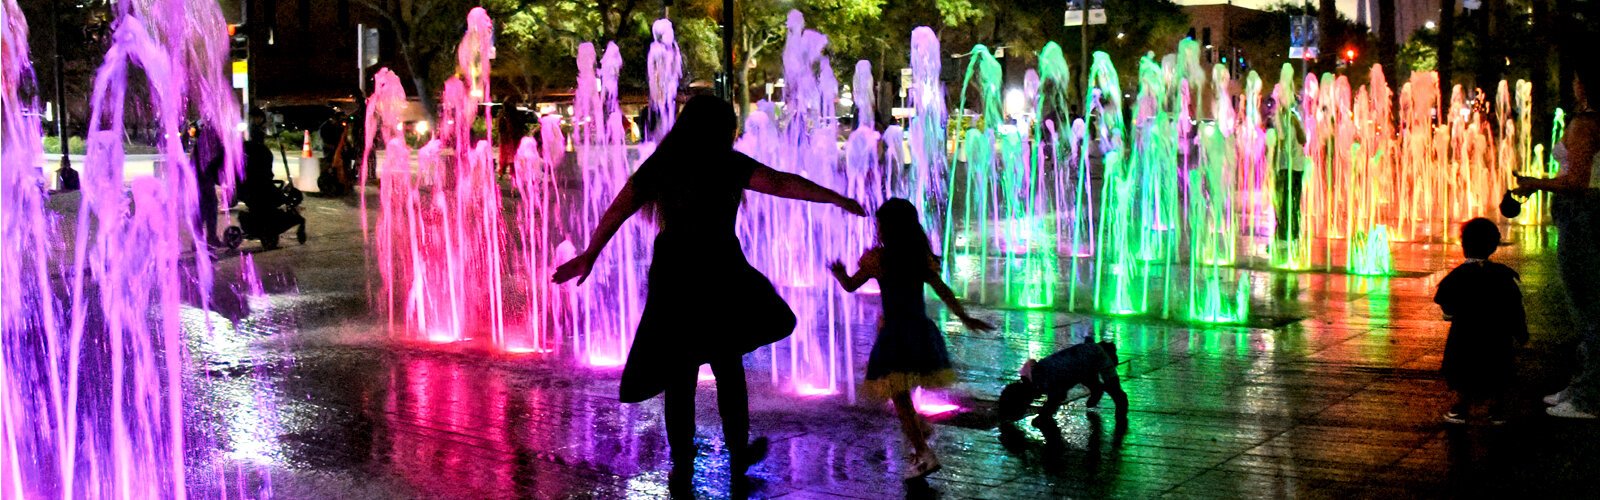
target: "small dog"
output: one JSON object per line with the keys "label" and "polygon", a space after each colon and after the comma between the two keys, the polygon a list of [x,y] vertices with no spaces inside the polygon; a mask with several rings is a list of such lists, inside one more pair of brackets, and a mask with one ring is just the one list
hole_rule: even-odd
{"label": "small dog", "polygon": [[1004,423],[1022,418],[1029,405],[1041,395],[1046,396],[1046,402],[1033,422],[1037,427],[1054,423],[1054,415],[1065,402],[1068,392],[1076,385],[1083,384],[1091,391],[1086,405],[1092,409],[1097,407],[1104,393],[1109,393],[1115,403],[1117,420],[1126,420],[1129,403],[1115,370],[1118,363],[1116,347],[1112,342],[1090,342],[1086,341],[1053,354],[1041,360],[1028,360],[1020,370],[1020,379],[1003,388],[998,403],[999,416]]}

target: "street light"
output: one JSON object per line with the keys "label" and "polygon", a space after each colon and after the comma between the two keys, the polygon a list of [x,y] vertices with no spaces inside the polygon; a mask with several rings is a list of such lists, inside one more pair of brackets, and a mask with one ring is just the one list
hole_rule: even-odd
{"label": "street light", "polygon": [[1014,118],[1022,116],[1026,111],[1026,97],[1023,91],[1017,88],[1011,88],[1005,93],[1003,103],[1006,114]]}
{"label": "street light", "polygon": [[60,23],[60,16],[57,9],[58,2],[51,2],[52,32],[52,44],[54,52],[54,70],[56,93],[56,100],[60,101],[60,105],[56,107],[56,117],[54,121],[59,142],[58,190],[65,191],[72,191],[77,190],[79,186],[77,173],[71,166],[71,162],[69,158],[69,140],[66,133],[66,125],[67,119],[65,112],[67,105],[64,81],[64,59],[62,55],[59,41]]}

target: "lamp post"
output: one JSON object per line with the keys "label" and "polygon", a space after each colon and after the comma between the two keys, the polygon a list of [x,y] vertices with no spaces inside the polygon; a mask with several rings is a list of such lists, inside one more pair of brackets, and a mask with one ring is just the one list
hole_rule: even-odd
{"label": "lamp post", "polygon": [[[65,126],[66,118],[65,114],[66,102],[63,71],[64,59],[61,53],[59,38],[59,21],[58,2],[51,2],[52,28],[52,44],[54,48],[54,74],[56,93],[55,119],[60,151],[58,174],[63,179],[67,178],[76,179],[75,172],[72,168],[69,156],[69,142],[65,132]],[[61,189],[75,189],[76,186],[61,185]]]}

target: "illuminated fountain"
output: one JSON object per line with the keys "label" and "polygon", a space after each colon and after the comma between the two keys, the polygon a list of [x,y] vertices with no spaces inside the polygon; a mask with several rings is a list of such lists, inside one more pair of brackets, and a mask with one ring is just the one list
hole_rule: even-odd
{"label": "illuminated fountain", "polygon": [[[948,117],[939,40],[927,27],[913,30],[906,104],[914,113],[901,123],[877,124],[871,61],[856,61],[850,92],[845,95],[827,53],[828,39],[791,12],[782,56],[785,87],[780,102],[760,101],[746,117],[735,148],[776,169],[800,174],[873,206],[890,196],[907,197],[921,209],[929,235],[942,250],[945,276],[964,298],[988,305],[1082,309],[1117,315],[1147,315],[1199,323],[1248,323],[1250,264],[1295,270],[1322,269],[1374,275],[1392,274],[1391,242],[1448,239],[1454,222],[1484,213],[1516,171],[1549,172],[1538,147],[1529,147],[1524,86],[1501,85],[1493,105],[1457,90],[1444,102],[1432,72],[1416,72],[1395,97],[1376,67],[1358,89],[1340,75],[1301,75],[1285,64],[1271,88],[1255,71],[1236,75],[1224,65],[1201,66],[1199,44],[1187,39],[1171,54],[1141,58],[1134,90],[1122,87],[1109,55],[1095,52],[1084,89],[1075,89],[1061,47],[1047,43],[1017,89],[1004,90],[1005,74],[988,47],[972,47],[956,101],[959,127]],[[615,366],[624,361],[641,311],[654,227],[649,217],[636,217],[622,227],[588,283],[575,289],[547,286],[541,276],[577,248],[636,166],[671,127],[684,68],[670,21],[654,22],[647,65],[652,124],[637,147],[626,143],[617,90],[622,61],[616,46],[580,45],[570,138],[560,136],[561,117],[545,116],[540,138],[523,140],[510,184],[516,191],[514,221],[494,215],[499,199],[486,151],[470,134],[488,85],[479,69],[493,49],[470,29],[457,60],[464,78],[447,83],[437,134],[417,151],[414,169],[397,112],[404,99],[392,74],[380,72],[368,120],[390,150],[383,158],[375,251],[393,324],[403,337],[450,341],[482,336],[501,352],[567,352],[591,366]],[[832,259],[852,260],[874,241],[870,223],[831,209],[749,194],[737,225],[749,261],[772,279],[800,317],[796,334],[768,350],[774,384],[805,394],[853,393],[853,325],[872,323],[874,311],[829,285],[823,268]],[[569,154],[581,179],[577,191],[561,191],[560,166]],[[839,118],[852,106],[857,120],[847,130]],[[1076,102],[1087,102],[1087,118],[1069,115]],[[471,29],[489,26],[487,18],[474,11]],[[1303,183],[1284,182],[1289,171],[1304,171]],[[1278,205],[1300,216],[1279,222]],[[517,277],[501,283],[490,269]]]}
{"label": "illuminated fountain", "polygon": [[[1108,57],[1098,51],[1090,71],[1092,113],[1098,118],[1104,173],[1095,262],[1095,309],[1114,314],[1142,314],[1149,312],[1156,288],[1170,292],[1171,272],[1163,272],[1175,259],[1171,224],[1175,209],[1176,182],[1177,139],[1176,121],[1169,118],[1168,91],[1161,66],[1148,56],[1140,61],[1139,79],[1140,83],[1132,125],[1127,131],[1132,137],[1131,143],[1123,144],[1121,90]],[[1167,316],[1170,293],[1162,293],[1161,316]]]}
{"label": "illuminated fountain", "polygon": [[[871,242],[869,221],[850,216],[835,208],[751,194],[743,202],[737,230],[750,263],[770,278],[798,316],[794,335],[769,348],[772,383],[804,395],[843,394],[854,397],[854,379],[851,367],[853,326],[861,316],[855,304],[826,277],[825,266],[832,260],[854,261]],[[806,27],[798,11],[789,14],[783,58],[786,84],[782,108],[764,100],[746,119],[745,134],[735,148],[778,170],[794,172],[840,192],[854,192],[864,195],[882,191],[884,176],[868,171],[880,162],[876,137],[859,129],[841,155],[838,106],[839,84],[825,51],[828,37]],[[870,98],[858,106],[857,117],[869,115]],[[858,82],[871,83],[858,71]]]}
{"label": "illuminated fountain", "polygon": [[577,327],[566,314],[572,310],[566,288],[540,278],[551,274],[561,261],[557,250],[562,243],[553,240],[564,220],[564,205],[557,181],[557,169],[563,162],[565,140],[562,136],[558,116],[549,116],[541,125],[542,142],[532,137],[522,137],[515,155],[512,181],[517,193],[514,225],[521,237],[515,239],[516,249],[525,288],[523,308],[525,318],[521,325],[526,329],[526,344],[507,348],[514,352],[547,352],[558,343],[561,332]]}
{"label": "illuminated fountain", "polygon": [[910,61],[913,78],[911,86],[906,93],[910,105],[915,111],[909,121],[908,146],[911,168],[906,172],[908,179],[894,185],[891,194],[912,201],[923,218],[923,224],[935,248],[943,248],[948,198],[945,185],[948,170],[946,141],[948,113],[946,107],[945,86],[940,77],[943,57],[937,35],[929,27],[917,27],[912,32],[910,46]]}
{"label": "illuminated fountain", "polygon": [[[1018,123],[1006,122],[1002,88],[1003,75],[1000,64],[987,47],[978,44],[969,53],[970,60],[960,87],[957,116],[968,117],[967,91],[976,78],[978,112],[974,126],[965,129],[956,144],[957,155],[950,159],[948,186],[950,196],[944,231],[945,276],[960,276],[954,287],[958,295],[987,304],[990,277],[997,278],[1001,286],[1001,303],[1025,307],[1047,307],[1053,304],[1058,248],[1056,225],[1049,220],[1056,205],[1054,196],[1059,190],[1047,185],[1039,150],[1034,149],[1026,119]],[[1065,62],[1046,70],[1059,89],[1066,76]],[[1058,48],[1053,59],[1060,60]]]}
{"label": "illuminated fountain", "polygon": [[[911,43],[912,82],[905,95],[915,115],[903,124],[876,124],[870,62],[856,62],[852,95],[858,120],[841,142],[840,85],[826,51],[828,40],[793,14],[784,53],[788,94],[748,115],[738,149],[780,170],[795,172],[873,204],[889,196],[909,197],[921,210],[929,234],[946,254],[946,276],[972,298],[991,304],[1048,308],[1065,292],[1069,309],[1087,292],[1099,313],[1156,315],[1198,322],[1237,323],[1249,320],[1248,284],[1239,262],[1257,257],[1246,247],[1282,228],[1287,243],[1267,251],[1272,266],[1381,275],[1395,272],[1388,251],[1393,242],[1449,240],[1458,221],[1489,213],[1515,172],[1552,176],[1554,163],[1531,139],[1531,93],[1525,82],[1497,86],[1493,101],[1457,88],[1442,93],[1435,73],[1417,71],[1400,88],[1394,108],[1379,69],[1355,90],[1342,75],[1298,75],[1286,65],[1268,97],[1259,75],[1246,73],[1238,109],[1226,95],[1237,74],[1200,67],[1192,40],[1168,58],[1140,60],[1135,102],[1126,104],[1110,56],[1098,52],[1087,69],[1089,88],[1074,90],[1060,47],[1046,44],[1022,92],[1032,109],[1008,113],[999,65],[985,47],[973,47],[966,77],[978,83],[972,108],[982,119],[950,142],[940,47],[932,29],[915,29]],[[221,30],[200,29],[225,25],[214,1],[118,2],[113,44],[95,78],[81,200],[72,238],[63,238],[46,204],[26,29],[14,0],[2,0],[5,11],[0,78],[5,157],[0,162],[0,202],[4,203],[0,347],[0,497],[183,497],[210,481],[185,472],[208,456],[186,463],[185,380],[183,296],[208,308],[211,279],[208,253],[184,254],[205,241],[191,226],[199,186],[175,131],[192,111],[212,130],[235,132],[240,112],[221,70],[228,56]],[[488,146],[495,133],[488,112],[492,23],[480,8],[472,10],[432,133],[415,126],[423,144],[407,143],[404,90],[393,72],[379,71],[368,104],[366,144],[376,160],[377,206],[370,221],[362,198],[362,225],[377,276],[371,294],[396,339],[450,343],[469,339],[498,352],[566,352],[596,367],[624,361],[641,309],[653,227],[645,216],[627,223],[584,288],[549,286],[550,268],[584,245],[572,228],[591,228],[639,160],[672,124],[683,66],[669,21],[655,22],[649,61],[651,104],[659,119],[638,151],[625,143],[617,80],[623,62],[615,45],[580,47],[570,153],[559,116],[544,117],[539,138],[522,139],[506,202]],[[872,309],[836,290],[821,271],[831,259],[852,259],[873,242],[869,222],[826,208],[748,194],[738,224],[751,262],[774,279],[801,319],[795,336],[767,350],[775,384],[801,394],[853,394],[855,325],[871,323]],[[151,90],[148,104],[165,133],[160,176],[126,181],[120,169],[128,80],[142,74]],[[1047,353],[1053,338],[1045,319],[1030,319],[1029,356]],[[241,166],[237,139],[226,145],[225,192]],[[1300,188],[1279,190],[1278,177],[1299,163],[1307,174]],[[1537,196],[1518,222],[1540,224],[1548,212]],[[570,154],[581,178],[577,190],[559,187]],[[1272,205],[1298,206],[1304,217],[1278,225]],[[1068,122],[1067,106],[1082,96],[1088,118]],[[958,107],[965,118],[970,81],[962,81]],[[1059,276],[1061,255],[1072,260],[1069,277]],[[1552,140],[1560,140],[1563,118],[1558,111]],[[918,393],[922,404],[948,400]],[[988,298],[992,277],[1002,292]]]}
{"label": "illuminated fountain", "polygon": [[[179,318],[185,301],[196,300],[201,308],[209,308],[212,277],[208,252],[184,256],[190,248],[205,248],[204,235],[193,227],[198,189],[194,169],[178,138],[188,111],[197,114],[207,129],[222,133],[225,156],[222,187],[229,192],[242,164],[236,127],[240,120],[236,99],[221,71],[228,47],[221,30],[204,29],[225,24],[215,2],[158,1],[141,4],[118,2],[111,46],[94,78],[81,198],[70,246],[60,244],[55,219],[46,209],[39,159],[38,106],[27,50],[27,27],[14,1],[4,1],[4,52],[0,59],[5,157],[3,163],[4,236],[4,307],[0,319],[0,498],[185,498],[192,483],[186,473],[185,385],[189,360],[184,348],[185,334],[210,335],[208,322],[196,333]],[[123,179],[125,110],[139,107],[150,108],[165,139],[158,145],[163,157],[156,177]],[[128,102],[127,88],[138,74],[149,89],[150,103]],[[194,464],[203,464],[209,455],[193,455]],[[70,249],[70,260],[50,256]]]}
{"label": "illuminated fountain", "polygon": [[[493,132],[485,101],[490,94],[488,64],[493,55],[493,24],[480,7],[467,14],[467,31],[458,48],[458,75],[446,82],[434,133],[416,152],[414,169],[400,116],[406,98],[397,78],[385,68],[375,76],[375,92],[368,98],[367,145],[381,132],[386,150],[379,166],[379,209],[377,225],[366,235],[374,249],[383,289],[374,302],[387,313],[392,334],[401,339],[441,343],[475,340],[496,350],[536,348],[528,331],[508,333],[504,276],[509,266],[505,216],[490,142]],[[481,108],[489,137],[478,139],[471,134]],[[396,324],[396,311],[402,315],[403,326]]]}
{"label": "illuminated fountain", "polygon": [[[645,216],[636,216],[625,222],[600,257],[588,282],[576,288],[578,324],[572,331],[574,354],[592,366],[619,366],[624,362],[644,306],[645,278],[650,257],[655,227]],[[597,66],[593,44],[586,43],[579,46],[577,86],[574,97],[572,142],[582,181],[582,212],[578,214],[578,234],[584,238],[597,226],[603,212],[637,166],[628,156],[622,113],[618,99],[618,79],[623,62],[616,45],[609,43]],[[651,104],[663,121],[671,119],[671,96],[652,90]],[[670,24],[656,23],[656,37],[671,39]],[[652,60],[677,58],[660,52],[663,48],[659,41],[651,50]],[[641,134],[648,140],[658,140],[667,128]],[[575,248],[583,248],[588,241],[578,241]],[[548,136],[545,140],[547,148],[554,138]],[[658,76],[651,76],[652,83],[663,79]],[[547,279],[535,275],[530,280]]]}

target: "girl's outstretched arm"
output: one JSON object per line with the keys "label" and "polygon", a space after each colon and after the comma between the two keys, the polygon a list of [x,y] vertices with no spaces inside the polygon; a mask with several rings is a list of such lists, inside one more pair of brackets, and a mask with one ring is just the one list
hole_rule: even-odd
{"label": "girl's outstretched arm", "polygon": [[930,270],[926,281],[933,289],[935,293],[941,300],[960,320],[967,328],[977,331],[991,331],[995,328],[985,321],[972,317],[966,310],[961,302],[955,297],[953,292],[947,284],[934,272]]}
{"label": "girl's outstretched arm", "polygon": [[839,261],[835,261],[830,265],[830,269],[834,277],[847,292],[854,292],[860,288],[869,278],[861,272],[852,275],[847,272],[843,263]]}
{"label": "girl's outstretched arm", "polygon": [[779,197],[804,201],[832,204],[854,215],[865,216],[865,211],[858,202],[795,174],[778,171],[764,165],[758,165],[754,169],[749,182],[749,188],[755,191]]}
{"label": "girl's outstretched arm", "polygon": [[842,262],[835,260],[829,267],[834,277],[847,292],[855,292],[869,280],[878,275],[877,254],[875,249],[866,251],[858,261],[858,271],[853,275],[849,274]]}
{"label": "girl's outstretched arm", "polygon": [[555,283],[564,283],[576,277],[580,285],[586,280],[597,257],[625,221],[642,207],[642,201],[636,194],[633,180],[629,179],[624,185],[605,212],[590,238],[589,243],[585,249],[571,260],[558,266],[553,278]]}

